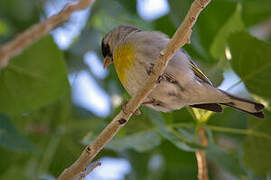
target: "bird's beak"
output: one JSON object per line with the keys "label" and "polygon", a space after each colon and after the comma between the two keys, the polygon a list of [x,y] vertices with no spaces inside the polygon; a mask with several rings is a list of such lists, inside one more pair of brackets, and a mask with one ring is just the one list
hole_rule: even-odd
{"label": "bird's beak", "polygon": [[107,55],[104,59],[104,63],[103,67],[105,68],[109,66],[112,62],[113,61],[112,58],[111,58],[108,56]]}

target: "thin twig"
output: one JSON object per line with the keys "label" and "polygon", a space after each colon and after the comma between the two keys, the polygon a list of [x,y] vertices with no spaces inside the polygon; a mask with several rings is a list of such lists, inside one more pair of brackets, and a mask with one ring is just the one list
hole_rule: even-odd
{"label": "thin twig", "polygon": [[[205,151],[198,151],[194,153],[196,153],[196,157],[198,166],[198,179],[201,180],[208,180],[208,172],[206,156]],[[197,130],[198,135],[200,139],[201,145],[204,147],[206,147],[208,143],[208,140],[205,134],[205,128],[203,127],[199,127]]]}
{"label": "thin twig", "polygon": [[66,5],[58,14],[54,15],[49,18],[44,20],[37,24],[36,24],[29,28],[25,31],[18,35],[16,38],[0,47],[0,67],[3,68],[7,65],[9,60],[13,57],[17,55],[21,52],[28,46],[45,35],[47,34],[58,26],[69,20],[72,13],[86,8],[90,6],[96,0],[79,0],[78,2],[71,4]]}
{"label": "thin twig", "polygon": [[77,160],[68,168],[63,171],[57,180],[71,180],[75,176],[84,170],[85,168],[93,159],[104,147],[114,136],[119,130],[123,126],[124,126],[132,115],[141,104],[146,97],[148,96],[152,89],[156,86],[158,77],[162,74],[166,67],[169,61],[176,52],[185,44],[190,42],[190,38],[192,30],[192,27],[195,23],[199,14],[210,1],[211,0],[195,0],[192,4],[189,11],[180,27],[178,28],[173,37],[165,48],[160,54],[151,74],[145,84],[128,103],[125,108],[125,113],[122,111],[115,117],[92,143],[88,145]]}
{"label": "thin twig", "polygon": [[99,162],[94,162],[94,164],[87,170],[80,174],[79,178],[78,179],[78,180],[82,180],[84,178],[93,171],[96,167],[101,166],[101,163]]}

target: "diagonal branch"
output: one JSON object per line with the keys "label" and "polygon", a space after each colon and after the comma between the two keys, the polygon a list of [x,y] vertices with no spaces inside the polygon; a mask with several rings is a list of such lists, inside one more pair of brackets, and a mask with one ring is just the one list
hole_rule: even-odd
{"label": "diagonal branch", "polygon": [[84,178],[93,171],[96,167],[101,166],[101,163],[100,162],[97,162],[93,163],[93,165],[91,167],[80,174],[78,180],[83,180],[83,178]]}
{"label": "diagonal branch", "polygon": [[190,38],[192,30],[192,28],[196,21],[199,14],[204,8],[211,0],[195,0],[192,4],[187,15],[179,28],[178,28],[173,37],[165,48],[160,54],[151,74],[143,87],[132,98],[126,106],[125,110],[126,114],[122,111],[114,118],[93,142],[86,147],[78,159],[68,168],[63,171],[57,180],[71,180],[78,174],[83,171],[85,168],[93,159],[104,147],[114,136],[119,130],[123,126],[124,126],[129,119],[136,110],[141,104],[146,97],[148,96],[152,89],[156,86],[158,77],[162,74],[166,67],[169,61],[176,52],[185,44],[190,42]]}
{"label": "diagonal branch", "polygon": [[0,67],[2,68],[6,66],[7,66],[9,60],[13,57],[17,55],[22,51],[28,46],[45,35],[47,34],[58,26],[69,20],[72,13],[86,8],[90,6],[91,4],[95,2],[95,0],[80,0],[74,4],[70,4],[64,7],[58,14],[54,15],[47,19],[39,23],[34,25],[28,29],[17,36],[16,38],[0,47]]}

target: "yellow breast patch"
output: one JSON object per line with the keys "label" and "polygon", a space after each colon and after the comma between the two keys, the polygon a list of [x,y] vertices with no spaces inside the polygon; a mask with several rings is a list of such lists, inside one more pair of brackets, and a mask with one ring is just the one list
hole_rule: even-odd
{"label": "yellow breast patch", "polygon": [[115,68],[119,78],[122,84],[126,85],[126,74],[129,70],[131,67],[134,60],[134,47],[131,43],[127,43],[127,44],[122,45],[118,47],[115,49],[113,57],[114,63]]}

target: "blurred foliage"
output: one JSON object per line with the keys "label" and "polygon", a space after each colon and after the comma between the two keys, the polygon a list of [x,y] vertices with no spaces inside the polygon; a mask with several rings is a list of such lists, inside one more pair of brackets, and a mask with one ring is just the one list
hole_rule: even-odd
{"label": "blurred foliage", "polygon": [[[268,105],[271,99],[270,69],[271,55],[270,34],[271,0],[213,0],[201,14],[194,28],[190,44],[183,47],[217,86],[222,83],[223,73],[232,69],[241,79],[237,84],[244,83],[251,96],[256,98],[267,105],[266,114],[266,119],[262,121],[230,108],[225,108],[224,112],[218,114],[184,108],[170,113],[161,113],[142,107],[142,115],[131,118],[129,122],[96,158],[107,156],[125,158],[130,162],[132,170],[124,177],[129,180],[144,179],[197,179],[197,164],[194,151],[203,149],[195,132],[199,126],[204,126],[207,130],[209,145],[205,149],[207,154],[210,179],[270,179],[271,169],[271,114]],[[135,25],[145,30],[159,30],[171,37],[183,19],[193,0],[168,0],[170,10],[168,14],[151,21],[143,20],[138,13],[137,0],[97,0],[93,6],[85,26],[75,38],[67,49],[62,50],[58,48],[51,35],[42,38],[13,59],[5,69],[0,70],[0,179],[48,179],[57,177],[62,170],[76,160],[84,146],[95,138],[120,109],[112,104],[111,113],[107,118],[102,118],[74,103],[72,96],[73,83],[68,83],[68,75],[75,74],[86,70],[99,86],[111,97],[117,94],[125,99],[129,97],[121,85],[112,66],[108,70],[107,76],[103,78],[97,77],[84,61],[85,52],[94,51],[101,60],[100,41],[105,34],[113,28],[121,24],[130,24]],[[33,24],[37,23],[45,15],[44,8],[46,3],[53,3],[49,0],[29,0],[25,1],[15,0],[0,0],[0,41],[1,45],[12,39],[18,34]],[[255,28],[260,32],[264,31],[269,36],[265,39],[252,33]],[[231,60],[224,54],[227,48],[231,54]]]}
{"label": "blurred foliage", "polygon": [[66,94],[69,88],[65,63],[63,57],[63,53],[59,50],[51,37],[47,36],[29,47],[19,56],[15,57],[7,67],[0,72],[0,100],[1,98],[0,107],[1,111],[10,114],[17,114],[30,111],[45,105],[53,101]]}

